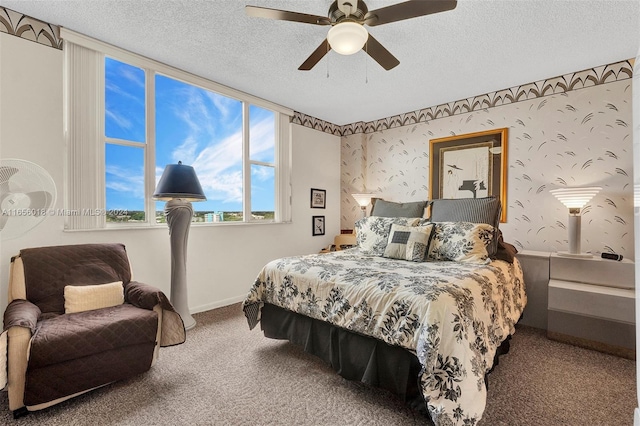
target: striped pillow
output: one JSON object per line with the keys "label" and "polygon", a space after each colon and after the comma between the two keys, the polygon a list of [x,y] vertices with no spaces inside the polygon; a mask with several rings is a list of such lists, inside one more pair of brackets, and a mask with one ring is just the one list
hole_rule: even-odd
{"label": "striped pillow", "polygon": [[436,199],[431,201],[431,222],[460,222],[483,223],[491,225],[494,229],[492,240],[487,248],[490,257],[494,257],[498,249],[498,232],[501,214],[501,204],[499,199],[494,196],[482,198],[452,199]]}
{"label": "striped pillow", "polygon": [[417,217],[422,218],[424,215],[424,211],[427,201],[410,202],[400,203],[388,201],[381,199],[375,199],[370,216],[387,217]]}

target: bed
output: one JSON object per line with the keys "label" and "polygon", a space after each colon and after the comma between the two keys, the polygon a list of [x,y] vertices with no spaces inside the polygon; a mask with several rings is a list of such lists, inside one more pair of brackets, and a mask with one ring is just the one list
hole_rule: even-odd
{"label": "bed", "polygon": [[[268,263],[260,272],[243,303],[243,308],[251,330],[260,322],[266,337],[285,338],[328,361],[346,378],[365,381],[389,389],[414,404],[422,404],[435,425],[475,424],[481,419],[486,403],[486,374],[493,368],[497,354],[503,351],[526,304],[526,297],[521,267],[516,257],[499,255],[500,248],[505,245],[498,232],[494,216],[474,221],[435,221],[433,209],[431,219],[371,216],[357,222],[358,247],[342,251],[283,258]],[[446,214],[448,218],[470,218],[468,211],[461,215]]]}

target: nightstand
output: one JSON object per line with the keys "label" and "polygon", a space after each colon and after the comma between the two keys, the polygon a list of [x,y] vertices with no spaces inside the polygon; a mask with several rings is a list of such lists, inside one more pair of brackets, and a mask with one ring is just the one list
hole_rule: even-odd
{"label": "nightstand", "polygon": [[340,251],[347,248],[356,247],[357,243],[355,234],[341,234],[334,237],[334,244],[323,249],[320,253],[328,253],[334,251]]}
{"label": "nightstand", "polygon": [[527,303],[523,312],[522,317],[519,323],[525,325],[547,330],[548,313],[547,315],[548,303],[549,265],[551,252],[547,252],[524,250],[520,250],[516,255],[522,267],[527,298]]}
{"label": "nightstand", "polygon": [[628,260],[616,261],[603,259],[598,257],[588,258],[573,258],[550,254],[550,276],[548,292],[548,315],[547,334],[549,338],[629,358],[635,360],[635,278],[634,263]]}

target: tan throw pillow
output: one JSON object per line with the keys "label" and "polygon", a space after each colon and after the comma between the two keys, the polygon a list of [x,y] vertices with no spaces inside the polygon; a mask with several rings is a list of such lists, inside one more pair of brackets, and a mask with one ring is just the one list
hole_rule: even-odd
{"label": "tan throw pillow", "polygon": [[359,220],[355,223],[357,244],[363,254],[370,254],[378,256],[383,256],[388,240],[390,230],[392,224],[396,224],[406,226],[412,226],[416,225],[420,218],[390,217],[380,217],[370,216]]}
{"label": "tan throw pillow", "polygon": [[429,224],[425,226],[405,226],[392,224],[387,245],[385,249],[384,256],[389,258],[419,262],[423,262],[426,256],[426,252],[433,224]]}
{"label": "tan throw pillow", "polygon": [[96,285],[74,286],[64,286],[65,309],[65,313],[73,313],[110,307],[119,305],[124,303],[123,281],[118,281],[110,283]]}

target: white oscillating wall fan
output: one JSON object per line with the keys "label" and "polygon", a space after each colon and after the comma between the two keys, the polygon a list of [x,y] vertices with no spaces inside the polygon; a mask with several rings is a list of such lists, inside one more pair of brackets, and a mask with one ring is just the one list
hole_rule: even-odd
{"label": "white oscillating wall fan", "polygon": [[57,196],[55,183],[47,171],[35,163],[19,159],[1,159],[0,164],[0,239],[5,240],[15,238],[23,235],[38,225],[51,214]]}

